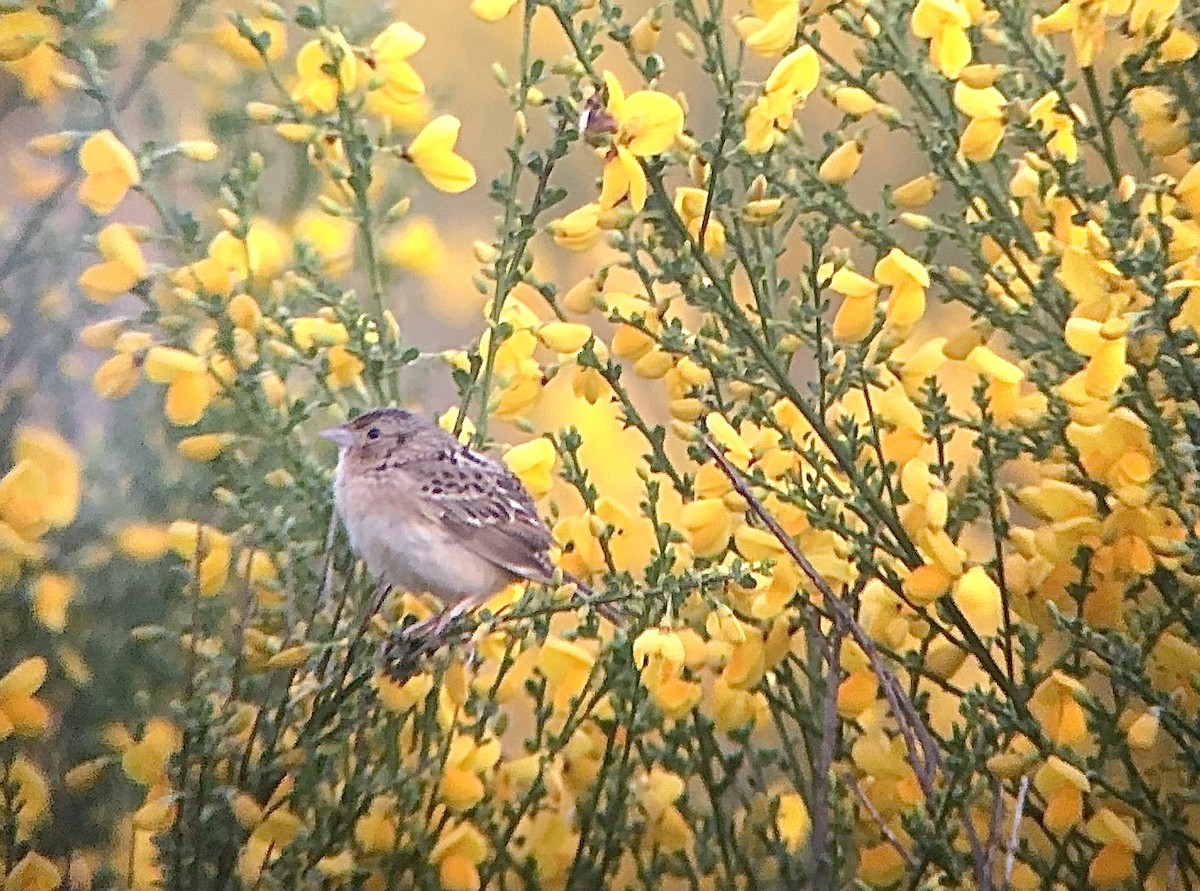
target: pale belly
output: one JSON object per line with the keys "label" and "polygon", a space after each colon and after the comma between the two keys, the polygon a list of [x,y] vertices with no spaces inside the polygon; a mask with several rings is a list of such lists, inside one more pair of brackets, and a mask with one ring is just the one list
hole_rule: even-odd
{"label": "pale belly", "polygon": [[340,502],[338,506],[353,549],[363,558],[369,574],[393,586],[413,593],[429,592],[450,605],[470,597],[484,598],[498,591],[514,579],[510,572],[476,554],[436,523],[417,516],[394,517],[391,522],[380,517],[380,511],[351,511],[349,517]]}

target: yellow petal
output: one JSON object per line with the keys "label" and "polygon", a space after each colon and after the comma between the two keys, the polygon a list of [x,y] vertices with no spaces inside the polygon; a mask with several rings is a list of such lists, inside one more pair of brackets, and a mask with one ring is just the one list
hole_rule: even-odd
{"label": "yellow petal", "polygon": [[408,146],[407,155],[430,184],[441,191],[454,194],[462,192],[472,187],[476,181],[476,174],[471,164],[453,151],[462,123],[453,116],[443,115],[428,123]]}

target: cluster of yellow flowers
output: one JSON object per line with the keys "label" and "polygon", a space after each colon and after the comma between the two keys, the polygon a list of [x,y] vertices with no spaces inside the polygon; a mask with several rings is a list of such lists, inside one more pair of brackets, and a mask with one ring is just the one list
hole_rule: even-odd
{"label": "cluster of yellow flowers", "polygon": [[[503,213],[495,241],[475,241],[482,318],[454,349],[434,351],[387,299],[389,274],[434,275],[451,253],[429,218],[410,213],[426,186],[455,195],[477,184],[456,117],[440,113],[418,68],[427,35],[387,12],[331,2],[296,9],[185,0],[141,78],[162,62],[194,79],[212,130],[190,119],[185,138],[138,134],[95,51],[121,40],[104,9],[81,21],[52,3],[0,9],[0,68],[36,103],[83,86],[100,108],[29,144],[68,170],[49,193],[74,194],[93,225],[73,242],[93,258],[74,270],[86,353],[61,364],[70,379],[89,361],[92,394],[167,425],[144,436],[176,492],[150,519],[101,505],[103,542],[56,552],[80,511],[83,471],[74,447],[44,426],[16,426],[0,493],[0,617],[20,613],[19,638],[0,628],[0,885],[31,890],[108,880],[140,887],[647,887],[1184,885],[1199,880],[1200,809],[1188,794],[1200,701],[1200,633],[1193,618],[1197,576],[1196,344],[1200,342],[1200,144],[1195,121],[1197,17],[1177,0],[1070,0],[1050,10],[984,0],[755,0],[726,22],[689,0],[625,14],[612,4],[543,2],[473,0],[469,12],[521,37],[520,72],[494,72],[514,114],[510,172],[492,187]],[[439,357],[462,396],[438,421],[465,441],[496,448],[547,516],[557,565],[628,618],[616,629],[576,602],[577,584],[504,590],[452,642],[407,672],[388,671],[375,655],[403,623],[433,615],[421,592],[375,591],[339,534],[329,505],[330,459],[313,432],[371,405],[412,401],[410,365]],[[78,592],[107,583],[114,548],[180,594],[150,618],[105,617],[105,631],[139,644],[164,641],[185,682],[161,678],[92,727],[56,727],[56,716],[79,714],[56,681],[107,681],[70,646]],[[76,850],[53,832],[58,794],[86,801],[96,822]],[[919,168],[879,190],[882,140],[902,141]],[[565,39],[566,57],[541,59],[546,31]],[[0,256],[1,281],[31,236]],[[577,153],[588,182],[568,180]],[[30,281],[62,285],[60,268]]]}

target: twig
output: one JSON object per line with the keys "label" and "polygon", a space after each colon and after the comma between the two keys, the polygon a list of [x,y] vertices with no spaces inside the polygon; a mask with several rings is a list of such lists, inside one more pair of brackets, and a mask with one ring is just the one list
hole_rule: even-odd
{"label": "twig", "polygon": [[1011,877],[1014,867],[1020,831],[1029,784],[1029,777],[1025,775],[1021,777],[1016,799],[1012,824],[1004,866],[1003,885],[1006,889],[1011,887]]}
{"label": "twig", "polygon": [[915,869],[918,865],[918,861],[911,851],[906,848],[888,824],[882,815],[866,795],[857,781],[849,771],[841,775],[842,781],[850,788],[859,802],[867,811],[879,828],[885,840],[894,847],[904,860],[910,869]]}
{"label": "twig", "polygon": [[841,644],[844,632],[836,628],[825,656],[828,668],[825,674],[825,687],[823,694],[819,762],[813,780],[812,811],[812,842],[811,846],[813,883],[814,889],[830,889],[834,887],[832,872],[832,860],[829,849],[830,801],[831,788],[829,780],[836,749],[837,735],[840,724],[837,709],[837,699],[841,670]]}

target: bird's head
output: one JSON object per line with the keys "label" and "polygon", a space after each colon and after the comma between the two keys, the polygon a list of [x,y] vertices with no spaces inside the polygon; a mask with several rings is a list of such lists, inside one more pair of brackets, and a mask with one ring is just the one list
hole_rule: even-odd
{"label": "bird's head", "polygon": [[375,456],[384,457],[396,448],[408,445],[413,439],[438,429],[428,420],[407,410],[391,408],[380,408],[365,413],[341,425],[324,430],[320,435],[336,443],[340,454],[368,460]]}

